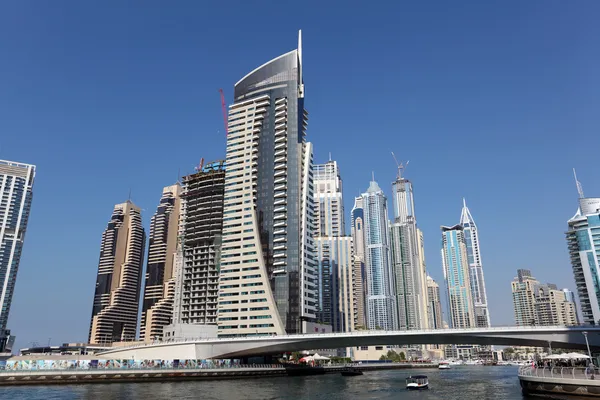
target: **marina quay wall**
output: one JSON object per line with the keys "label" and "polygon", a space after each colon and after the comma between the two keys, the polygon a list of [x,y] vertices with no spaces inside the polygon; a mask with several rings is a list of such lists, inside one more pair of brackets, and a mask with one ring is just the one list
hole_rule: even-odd
{"label": "marina quay wall", "polygon": [[[41,360],[26,362],[28,360],[19,360],[14,364],[5,365],[16,369],[0,369],[0,386],[13,385],[103,383],[168,381],[189,380],[227,379],[258,378],[262,377],[315,375],[330,373],[338,373],[348,366],[345,364],[329,365],[313,367],[279,364],[264,364],[242,365],[230,360],[107,360],[103,362],[97,360],[84,360],[85,362],[69,360]],[[424,368],[437,368],[437,364],[429,363],[382,363],[360,365],[361,370]],[[48,365],[45,361],[52,361]]]}

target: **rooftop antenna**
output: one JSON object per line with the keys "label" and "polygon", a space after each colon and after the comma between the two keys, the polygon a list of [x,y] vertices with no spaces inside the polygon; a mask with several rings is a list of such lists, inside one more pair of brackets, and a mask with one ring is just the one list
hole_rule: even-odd
{"label": "rooftop antenna", "polygon": [[578,181],[575,168],[573,168],[573,171],[576,184],[579,196],[579,198],[583,198],[585,197],[581,183]]}
{"label": "rooftop antenna", "polygon": [[329,161],[331,162],[332,161],[331,152],[329,152]]}
{"label": "rooftop antenna", "polygon": [[375,182],[374,173],[374,171],[372,171],[372,182]]}
{"label": "rooftop antenna", "polygon": [[397,175],[397,179],[402,179],[402,175],[404,170],[405,170],[409,163],[409,161],[406,162],[406,165],[405,165],[398,161],[393,151],[391,153],[394,159],[397,166],[398,171]]}

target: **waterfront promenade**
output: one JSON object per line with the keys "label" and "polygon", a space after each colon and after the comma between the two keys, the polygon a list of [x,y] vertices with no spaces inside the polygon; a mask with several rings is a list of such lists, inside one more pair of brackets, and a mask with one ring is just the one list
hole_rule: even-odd
{"label": "waterfront promenade", "polygon": [[[327,365],[313,368],[294,365],[275,364],[227,365],[216,365],[206,368],[201,364],[194,367],[167,367],[107,368],[35,370],[0,370],[0,386],[13,385],[37,385],[60,384],[99,383],[178,381],[224,379],[254,378],[299,375],[315,375],[331,373],[338,373],[349,364],[339,364]],[[358,366],[363,370],[368,371],[394,369],[427,368],[437,368],[437,364],[433,363],[369,363]]]}

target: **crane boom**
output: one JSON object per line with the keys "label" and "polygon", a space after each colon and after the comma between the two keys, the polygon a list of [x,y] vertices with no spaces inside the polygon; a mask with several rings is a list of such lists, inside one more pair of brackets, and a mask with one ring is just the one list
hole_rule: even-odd
{"label": "crane boom", "polygon": [[219,89],[221,99],[222,113],[223,113],[224,125],[226,136],[228,135],[228,122],[226,106],[224,93],[223,90],[224,89]]}
{"label": "crane boom", "polygon": [[397,166],[398,171],[397,178],[398,179],[402,179],[402,173],[404,169],[405,169],[409,162],[407,160],[406,165],[405,165],[399,162],[398,161],[393,151],[391,153]]}

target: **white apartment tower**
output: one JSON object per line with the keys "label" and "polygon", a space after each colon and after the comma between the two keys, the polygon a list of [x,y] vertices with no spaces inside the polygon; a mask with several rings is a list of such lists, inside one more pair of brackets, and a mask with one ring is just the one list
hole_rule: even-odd
{"label": "white apartment tower", "polygon": [[0,307],[0,352],[11,349],[5,346],[9,340],[10,332],[6,329],[21,255],[32,201],[34,180],[36,167],[33,165],[3,160],[0,160]]}
{"label": "white apartment tower", "polygon": [[318,265],[318,305],[317,318],[319,322],[332,326],[333,331],[340,332],[354,331],[353,263],[352,246],[352,237],[345,235],[345,228],[342,192],[342,181],[337,163],[330,160],[326,163],[313,166],[314,177],[315,235],[316,258]]}
{"label": "white apartment tower", "polygon": [[576,213],[568,222],[568,230],[566,234],[567,243],[584,323],[596,325],[600,323],[600,279],[600,198],[585,197],[581,185],[575,176],[577,186],[579,194],[579,206]]}

